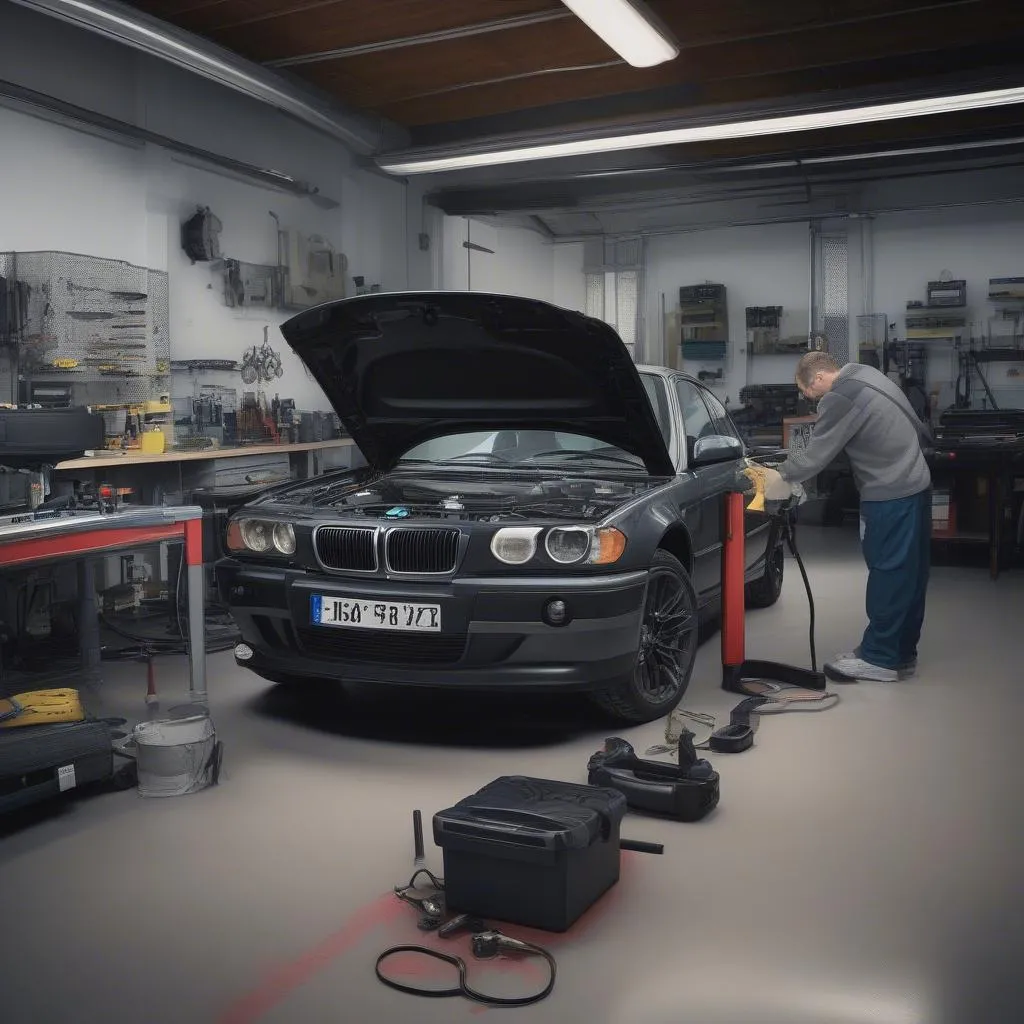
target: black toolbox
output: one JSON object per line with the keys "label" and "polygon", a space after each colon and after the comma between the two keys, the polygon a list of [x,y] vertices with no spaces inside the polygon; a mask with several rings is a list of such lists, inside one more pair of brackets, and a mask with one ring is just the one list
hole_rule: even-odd
{"label": "black toolbox", "polygon": [[0,813],[10,811],[60,794],[71,789],[110,778],[113,773],[112,737],[110,727],[104,722],[85,721],[48,725],[34,725],[0,729]]}
{"label": "black toolbox", "polygon": [[443,851],[446,906],[449,910],[553,932],[564,932],[620,878],[620,826],[627,807],[625,798],[615,790],[519,776],[499,778],[433,818],[434,841]]}

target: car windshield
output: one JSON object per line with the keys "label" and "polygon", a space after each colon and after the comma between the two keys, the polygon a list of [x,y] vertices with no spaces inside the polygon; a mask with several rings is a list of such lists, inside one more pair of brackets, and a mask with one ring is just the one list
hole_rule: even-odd
{"label": "car windshield", "polygon": [[639,457],[594,438],[572,433],[536,429],[520,430],[509,429],[497,431],[471,432],[448,435],[425,442],[409,450],[400,461],[497,466],[513,465],[518,468],[541,467],[565,463],[598,464],[642,471],[645,467]]}

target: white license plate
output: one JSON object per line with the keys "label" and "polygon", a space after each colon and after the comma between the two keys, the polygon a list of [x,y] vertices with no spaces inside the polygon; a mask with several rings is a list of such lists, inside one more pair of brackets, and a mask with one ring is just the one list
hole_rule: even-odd
{"label": "white license plate", "polygon": [[413,632],[441,632],[441,605],[400,602],[388,602],[359,598],[341,598],[313,595],[311,599],[311,620],[314,625]]}

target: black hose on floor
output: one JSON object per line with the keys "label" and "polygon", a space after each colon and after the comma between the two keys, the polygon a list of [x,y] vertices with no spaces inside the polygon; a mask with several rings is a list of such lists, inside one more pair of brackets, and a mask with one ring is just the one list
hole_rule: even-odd
{"label": "black hose on floor", "polygon": [[809,606],[809,645],[812,671],[817,672],[815,636],[815,608],[813,596],[806,570],[795,542],[795,533],[792,519],[787,515],[784,520],[783,530],[790,550],[796,561],[804,584]]}

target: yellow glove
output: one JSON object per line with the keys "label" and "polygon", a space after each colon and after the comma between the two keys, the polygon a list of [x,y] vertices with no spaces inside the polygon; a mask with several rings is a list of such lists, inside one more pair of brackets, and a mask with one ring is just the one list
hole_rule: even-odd
{"label": "yellow glove", "polygon": [[787,501],[792,495],[792,488],[776,470],[756,464],[750,464],[743,470],[744,474],[754,485],[756,493],[746,507],[750,511],[765,512],[765,501]]}
{"label": "yellow glove", "polygon": [[765,501],[766,479],[768,470],[763,466],[752,464],[743,469],[744,475],[753,483],[755,490],[755,495],[747,505],[747,510],[764,512],[765,508]]}

